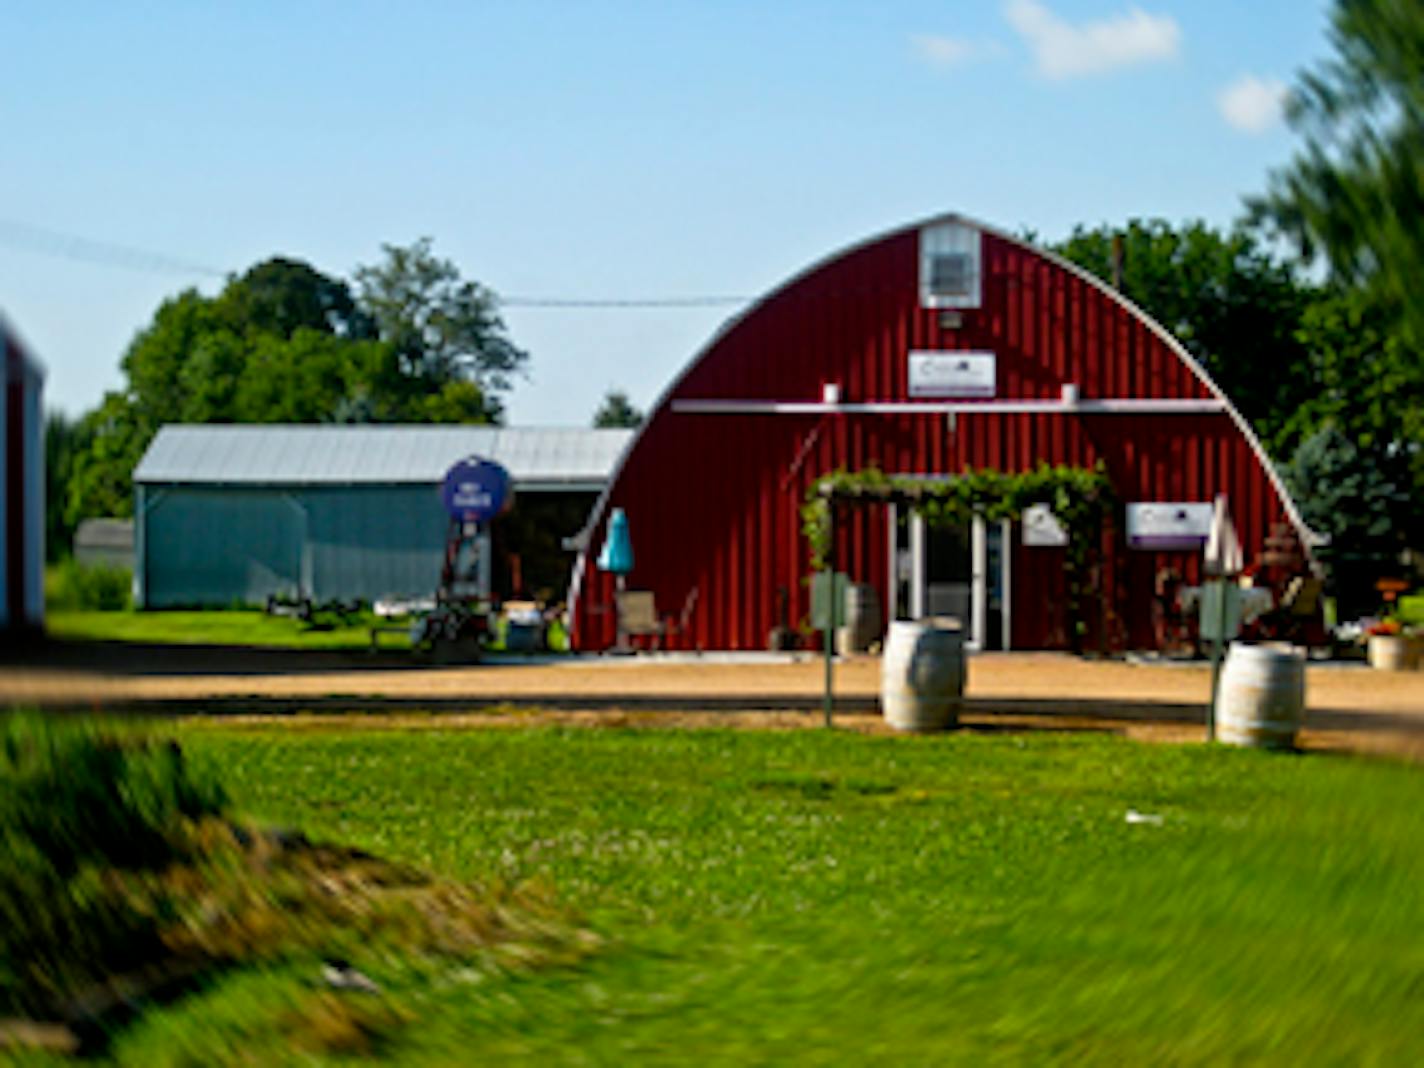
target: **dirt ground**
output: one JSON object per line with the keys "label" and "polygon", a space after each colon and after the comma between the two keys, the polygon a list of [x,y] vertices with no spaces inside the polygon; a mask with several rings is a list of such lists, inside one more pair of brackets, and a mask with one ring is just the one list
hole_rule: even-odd
{"label": "dirt ground", "polygon": [[[0,706],[130,709],[170,713],[218,713],[233,717],[302,713],[303,723],[351,722],[354,716],[392,726],[491,726],[535,722],[599,725],[672,726],[702,724],[787,729],[820,725],[824,666],[821,660],[760,657],[578,658],[540,662],[496,661],[474,666],[423,667],[401,657],[172,647],[50,643],[0,655]],[[970,729],[1107,730],[1152,741],[1201,740],[1211,676],[1207,665],[1084,660],[1059,654],[985,654],[969,658],[963,724]],[[1306,749],[1365,751],[1424,761],[1424,673],[1383,673],[1355,665],[1313,665],[1308,669],[1306,726],[1301,741]],[[833,669],[838,724],[856,730],[885,730],[877,712],[879,660],[865,656],[837,663]]]}

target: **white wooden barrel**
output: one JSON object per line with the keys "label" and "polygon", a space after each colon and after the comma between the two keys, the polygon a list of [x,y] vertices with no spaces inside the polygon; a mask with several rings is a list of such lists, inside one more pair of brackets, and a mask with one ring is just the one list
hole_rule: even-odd
{"label": "white wooden barrel", "polygon": [[964,687],[963,633],[957,627],[933,620],[891,621],[882,659],[881,701],[883,714],[888,724],[898,730],[923,732],[948,729],[957,725]]}
{"label": "white wooden barrel", "polygon": [[1303,718],[1305,705],[1305,661],[1303,651],[1284,643],[1233,643],[1229,649],[1221,675],[1217,717],[1218,739],[1228,744],[1275,749],[1293,749]]}

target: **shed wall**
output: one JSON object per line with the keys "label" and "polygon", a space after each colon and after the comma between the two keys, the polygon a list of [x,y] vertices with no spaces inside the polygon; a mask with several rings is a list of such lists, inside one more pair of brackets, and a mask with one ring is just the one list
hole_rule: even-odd
{"label": "shed wall", "polygon": [[148,486],[144,496],[142,600],[146,608],[262,602],[270,595],[307,594],[317,599],[373,599],[390,594],[429,593],[438,578],[447,525],[435,486],[394,486],[258,488]]}
{"label": "shed wall", "polygon": [[370,601],[386,595],[427,595],[435,588],[440,574],[448,522],[436,486],[404,486],[373,489],[327,487],[304,490],[298,499],[306,511],[311,558],[312,595],[319,600],[355,598]]}

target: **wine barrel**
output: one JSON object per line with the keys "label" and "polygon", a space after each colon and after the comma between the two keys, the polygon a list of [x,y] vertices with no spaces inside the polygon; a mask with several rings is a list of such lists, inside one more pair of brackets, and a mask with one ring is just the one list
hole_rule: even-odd
{"label": "wine barrel", "polygon": [[949,729],[957,725],[964,687],[964,661],[963,636],[957,625],[931,619],[915,621],[897,620],[891,622],[882,660],[881,702],[883,715],[889,725],[898,730],[921,732]]}
{"label": "wine barrel", "polygon": [[1305,661],[1303,651],[1285,643],[1233,643],[1229,649],[1220,680],[1221,690],[1218,700],[1218,738],[1227,744],[1274,749],[1293,749],[1303,718],[1305,705]]}

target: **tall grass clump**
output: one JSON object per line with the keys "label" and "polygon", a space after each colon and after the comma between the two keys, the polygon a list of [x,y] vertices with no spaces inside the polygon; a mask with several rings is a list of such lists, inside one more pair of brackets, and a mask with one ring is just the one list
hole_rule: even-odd
{"label": "tall grass clump", "polygon": [[[343,974],[346,963],[445,978],[574,964],[596,950],[600,940],[577,923],[546,886],[458,884],[339,845],[310,841],[300,831],[257,827],[232,815],[220,783],[189,764],[177,743],[116,721],[15,714],[0,718],[0,1054],[38,1033],[59,1032],[66,1047],[91,1055],[104,1051],[136,1014],[145,1014],[243,969],[291,967],[308,975]],[[269,1039],[296,1027],[295,1046],[319,1040],[326,1052],[372,1052],[409,1016],[399,1003],[369,1000],[375,989],[366,979],[366,1000],[351,1004],[328,993],[306,997],[294,1023],[280,1013],[254,1027]],[[198,1063],[254,1062],[209,1051]]]}
{"label": "tall grass clump", "polygon": [[176,744],[147,738],[136,730],[65,717],[13,714],[0,719],[0,1015],[54,1013],[67,997],[106,976],[122,973],[160,956],[159,933],[167,909],[161,899],[135,900],[130,882],[184,858],[192,851],[190,832],[193,821],[220,813],[226,803],[220,785],[193,772]]}

